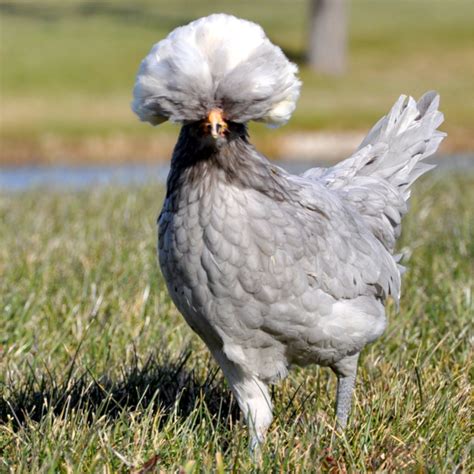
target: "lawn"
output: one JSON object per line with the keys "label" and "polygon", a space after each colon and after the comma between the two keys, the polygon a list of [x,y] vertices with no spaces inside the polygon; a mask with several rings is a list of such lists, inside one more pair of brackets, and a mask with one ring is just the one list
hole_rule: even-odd
{"label": "lawn", "polygon": [[[165,472],[248,472],[256,469],[248,455],[246,432],[223,380],[202,343],[187,327],[169,299],[155,259],[156,219],[163,195],[161,187],[151,184],[141,187],[107,187],[67,193],[42,190],[0,195],[0,298],[2,315],[0,319],[0,472],[129,472],[147,464]],[[328,370],[315,367],[295,371],[274,392],[276,416],[261,457],[260,472],[361,472],[376,470],[388,472],[473,472],[468,443],[471,437],[469,364],[473,361],[468,339],[473,312],[472,291],[474,177],[449,174],[433,174],[417,183],[400,244],[408,269],[404,279],[400,314],[390,307],[390,324],[384,336],[363,352],[353,415],[345,436],[333,435],[335,378]]]}
{"label": "lawn", "polygon": [[197,17],[218,11],[232,13],[260,22],[272,40],[300,65],[304,84],[301,98],[293,118],[287,126],[277,130],[268,130],[262,124],[251,128],[260,148],[275,156],[279,154],[274,144],[288,133],[324,131],[364,131],[388,110],[401,92],[418,96],[426,90],[437,89],[442,95],[442,108],[446,114],[446,130],[451,137],[444,143],[445,151],[474,150],[474,109],[471,104],[474,93],[474,3],[469,0],[404,0],[396,2],[387,0],[351,0],[349,59],[347,74],[339,78],[324,77],[310,72],[304,62],[306,47],[308,0],[214,1],[156,0],[124,1],[39,0],[10,2],[0,1],[0,42],[1,154],[0,163],[108,161],[167,159],[177,133],[176,127],[168,124],[155,128],[139,123],[130,110],[131,90],[139,63],[155,42],[167,35],[170,30]]}

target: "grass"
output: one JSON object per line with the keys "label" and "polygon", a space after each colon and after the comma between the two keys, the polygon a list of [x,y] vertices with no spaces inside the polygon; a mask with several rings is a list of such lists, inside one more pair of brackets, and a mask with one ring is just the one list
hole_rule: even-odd
{"label": "grass", "polygon": [[251,129],[261,147],[274,156],[279,154],[273,143],[291,132],[331,130],[344,131],[365,130],[387,111],[401,92],[417,96],[429,89],[439,89],[450,139],[445,146],[449,150],[473,149],[474,110],[468,98],[474,96],[474,28],[474,3],[468,0],[405,0],[401,1],[357,0],[351,1],[349,62],[347,74],[339,78],[326,77],[312,73],[304,64],[307,30],[308,0],[270,0],[250,1],[218,0],[189,1],[143,0],[131,3],[124,0],[95,2],[74,0],[43,0],[36,2],[0,2],[0,60],[3,66],[0,75],[2,163],[97,160],[166,159],[178,130],[168,123],[156,129],[140,123],[129,109],[132,86],[138,65],[153,43],[164,37],[174,27],[211,12],[223,11],[252,19],[262,24],[273,41],[280,45],[291,58],[299,63],[304,86],[297,110],[289,125],[277,131],[269,131],[261,124]]}
{"label": "grass", "polygon": [[365,472],[375,470],[389,472],[473,472],[470,454],[470,386],[468,370],[473,358],[467,339],[473,314],[472,289],[474,176],[433,175],[417,184],[400,245],[408,260],[399,315],[390,307],[390,324],[384,336],[364,351],[359,372],[354,411],[345,437],[333,436],[335,378],[328,370],[315,367],[295,371],[273,392],[276,413],[259,466],[254,466],[248,455],[246,431],[221,376],[203,344],[194,336],[170,301],[155,259],[155,221],[163,194],[155,185],[125,188],[113,187],[66,193],[42,190],[0,195],[0,271],[0,317],[0,472],[146,472],[145,467],[162,472]]}

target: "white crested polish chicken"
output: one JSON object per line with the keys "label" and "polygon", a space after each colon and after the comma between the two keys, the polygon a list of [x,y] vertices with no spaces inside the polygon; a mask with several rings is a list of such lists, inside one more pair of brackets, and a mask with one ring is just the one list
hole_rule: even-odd
{"label": "white crested polish chicken", "polygon": [[281,49],[270,42],[260,25],[225,14],[214,14],[173,30],[167,38],[155,44],[140,66],[134,89],[133,109],[140,119],[155,125],[167,120],[183,124],[174,150],[163,207],[159,219],[159,262],[172,299],[191,328],[203,339],[222,371],[248,423],[251,449],[260,447],[272,419],[272,404],[268,386],[287,376],[290,366],[314,364],[330,367],[337,375],[336,416],[341,429],[347,425],[360,351],[384,332],[386,321],[384,302],[390,297],[398,303],[402,268],[394,251],[413,181],[433,167],[422,161],[434,153],[445,134],[436,129],[443,121],[437,93],[429,92],[418,101],[401,95],[388,115],[379,120],[352,156],[330,168],[312,168],[300,176],[292,175],[263,157],[250,143],[246,124],[252,120],[278,126],[288,122],[301,89],[296,66],[288,61]]}

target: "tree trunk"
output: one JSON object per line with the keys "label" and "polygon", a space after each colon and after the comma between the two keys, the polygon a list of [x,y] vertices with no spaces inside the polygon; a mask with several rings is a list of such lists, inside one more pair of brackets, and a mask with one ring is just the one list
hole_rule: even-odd
{"label": "tree trunk", "polygon": [[318,72],[334,75],[340,75],[345,71],[346,65],[347,31],[346,0],[310,0],[310,27],[309,50],[309,62],[312,69]]}

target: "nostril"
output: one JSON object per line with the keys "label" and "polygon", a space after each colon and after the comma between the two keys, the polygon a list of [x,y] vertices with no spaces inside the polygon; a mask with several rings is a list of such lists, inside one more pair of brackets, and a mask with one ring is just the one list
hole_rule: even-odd
{"label": "nostril", "polygon": [[219,133],[222,128],[221,124],[217,123],[215,128],[216,128],[217,133]]}

